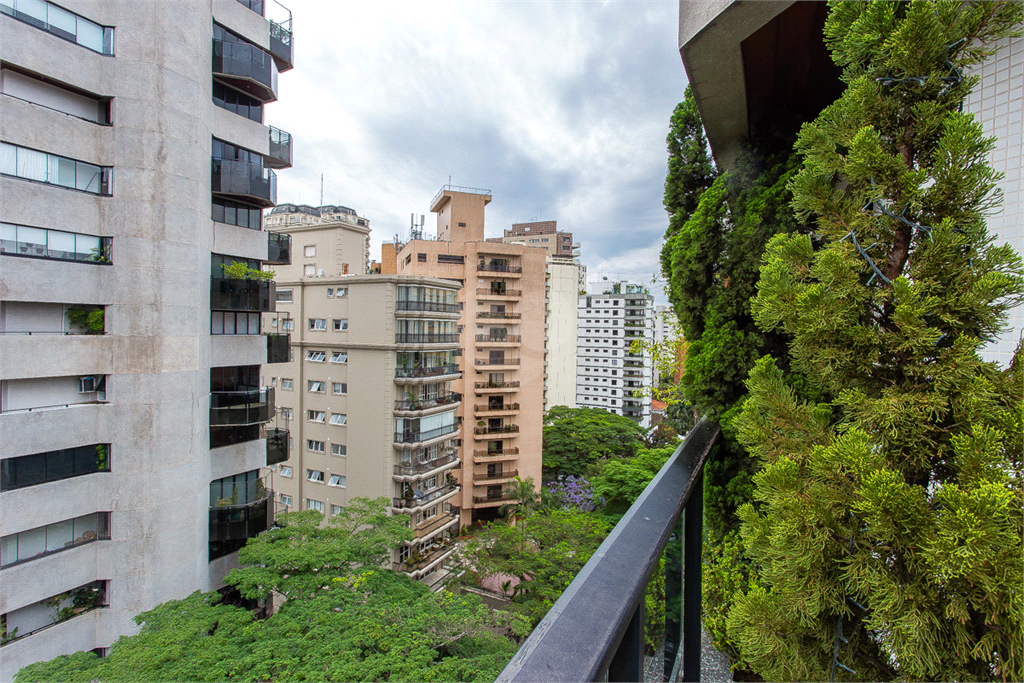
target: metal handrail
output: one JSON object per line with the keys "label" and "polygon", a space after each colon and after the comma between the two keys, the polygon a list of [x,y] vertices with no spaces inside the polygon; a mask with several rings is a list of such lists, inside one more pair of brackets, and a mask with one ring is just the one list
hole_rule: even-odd
{"label": "metal handrail", "polygon": [[481,389],[496,388],[500,389],[511,388],[517,388],[521,385],[519,381],[507,381],[503,382],[474,382],[474,389]]}
{"label": "metal handrail", "polygon": [[522,290],[516,289],[507,289],[503,291],[496,291],[486,288],[477,288],[477,296],[505,296],[522,297]]}
{"label": "metal handrail", "polygon": [[520,408],[519,402],[509,403],[498,406],[493,406],[489,404],[475,404],[474,408],[478,412],[491,412],[514,411],[518,411]]}
{"label": "metal handrail", "polygon": [[442,196],[445,191],[455,191],[465,193],[483,195],[491,195],[491,190],[487,189],[459,186],[449,184],[445,184],[434,197],[430,203],[431,207]]}
{"label": "metal handrail", "polygon": [[521,358],[509,358],[505,357],[500,359],[475,359],[475,366],[497,366],[520,365]]}
{"label": "metal handrail", "polygon": [[682,646],[682,680],[699,682],[701,642],[700,614],[701,584],[702,468],[720,432],[716,424],[704,417],[686,438],[541,621],[495,681],[499,683],[538,681],[643,681],[644,601],[647,581],[665,549],[685,507],[687,513],[684,534],[684,602]]}
{"label": "metal handrail", "polygon": [[521,335],[507,335],[503,337],[493,337],[489,335],[475,335],[475,342],[488,343],[521,343]]}

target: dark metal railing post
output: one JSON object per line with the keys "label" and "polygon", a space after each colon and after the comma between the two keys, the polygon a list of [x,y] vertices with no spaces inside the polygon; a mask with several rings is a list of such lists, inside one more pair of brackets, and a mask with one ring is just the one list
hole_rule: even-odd
{"label": "dark metal railing post", "polygon": [[612,660],[609,665],[607,681],[612,682],[620,682],[643,681],[645,609],[645,601],[641,600],[632,617]]}
{"label": "dark metal railing post", "polygon": [[700,682],[701,642],[702,560],[703,485],[704,473],[702,468],[695,478],[692,491],[685,508],[684,535],[683,620],[682,633],[683,680],[689,682]]}

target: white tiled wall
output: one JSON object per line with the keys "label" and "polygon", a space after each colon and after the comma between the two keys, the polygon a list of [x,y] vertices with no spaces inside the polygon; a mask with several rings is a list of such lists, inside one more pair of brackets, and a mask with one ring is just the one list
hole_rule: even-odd
{"label": "white tiled wall", "polygon": [[[1022,144],[1024,97],[1024,38],[1017,37],[1000,40],[998,52],[975,73],[981,77],[981,82],[966,102],[965,109],[979,117],[986,134],[998,137],[997,145],[990,158],[994,168],[1005,176],[1000,185],[1004,194],[1002,210],[989,218],[989,232],[1011,245],[1024,256],[1024,195],[1022,191]],[[1013,328],[983,350],[983,356],[1005,366],[1009,363],[1024,329],[1024,305],[1012,310],[1007,324]]]}

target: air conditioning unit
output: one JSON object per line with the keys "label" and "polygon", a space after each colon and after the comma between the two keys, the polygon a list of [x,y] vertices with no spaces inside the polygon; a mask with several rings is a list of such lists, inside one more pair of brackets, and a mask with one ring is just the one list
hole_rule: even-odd
{"label": "air conditioning unit", "polygon": [[79,393],[96,393],[97,378],[90,376],[86,376],[84,377],[80,377],[79,382]]}

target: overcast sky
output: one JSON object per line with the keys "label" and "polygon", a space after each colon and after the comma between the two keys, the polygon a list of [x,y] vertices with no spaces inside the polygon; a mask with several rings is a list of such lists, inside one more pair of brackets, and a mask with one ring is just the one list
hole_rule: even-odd
{"label": "overcast sky", "polygon": [[[493,198],[487,209],[486,236],[498,236],[514,222],[557,219],[559,229],[573,232],[592,282],[604,276],[652,283],[667,217],[662,205],[668,121],[685,88],[685,73],[677,49],[677,0],[561,1],[390,1],[284,0],[294,14],[295,68],[280,77],[280,101],[266,107],[266,122],[294,134],[294,168],[279,172],[278,201],[318,205],[322,172],[324,203],[349,206],[368,219],[372,229],[371,258],[379,258],[381,243],[408,232],[410,213],[426,215],[426,230],[432,233],[437,223],[428,203],[445,183],[491,189]],[[655,293],[664,302],[660,280]]]}

